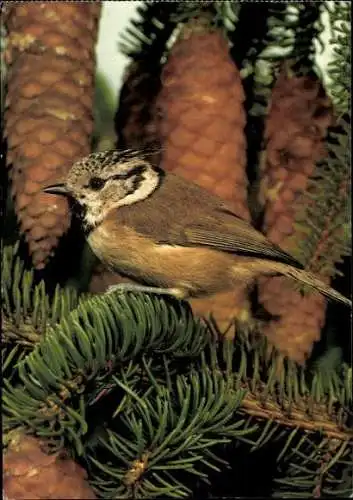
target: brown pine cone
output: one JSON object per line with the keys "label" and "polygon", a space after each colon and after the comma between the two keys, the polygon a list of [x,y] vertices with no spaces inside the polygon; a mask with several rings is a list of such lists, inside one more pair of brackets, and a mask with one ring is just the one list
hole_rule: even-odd
{"label": "brown pine cone", "polygon": [[[153,120],[154,106],[155,99],[160,89],[160,67],[151,68],[144,60],[137,60],[130,63],[125,73],[124,81],[120,95],[118,110],[116,115],[115,122],[119,148],[125,148],[138,149],[148,147],[157,143],[158,139],[156,127]],[[158,156],[155,162],[159,162]]]}
{"label": "brown pine cone", "polygon": [[8,65],[8,89],[5,105],[5,132],[8,144],[7,162],[9,166],[16,212],[20,223],[20,229],[25,235],[34,266],[39,269],[44,267],[63,233],[68,229],[70,221],[67,201],[62,197],[42,193],[41,188],[65,175],[75,160],[89,153],[93,121],[92,113],[95,71],[95,61],[94,48],[97,35],[97,27],[101,6],[99,2],[82,3],[64,2],[15,2],[6,6],[5,19],[8,32],[6,54],[6,61]]}
{"label": "brown pine cone", "polygon": [[96,497],[88,483],[86,471],[71,459],[62,457],[59,453],[48,455],[43,450],[43,444],[39,439],[30,436],[16,435],[9,445],[3,459],[3,488],[4,494],[8,500],[63,499],[95,499]]}
{"label": "brown pine cone", "polygon": [[[247,179],[245,170],[246,158],[244,96],[240,75],[229,54],[228,44],[220,32],[210,29],[205,19],[199,18],[186,24],[170,52],[169,57],[162,71],[162,89],[157,99],[156,108],[157,124],[162,144],[162,167],[196,183],[213,193],[223,198],[237,214],[247,220],[251,220],[247,202]],[[240,288],[234,292],[219,294],[207,299],[195,299],[191,301],[194,312],[202,316],[212,313],[222,331],[235,316],[247,318],[249,306],[246,292]]]}
{"label": "brown pine cone", "polygon": [[[266,147],[260,187],[260,201],[265,208],[263,231],[271,241],[278,244],[286,251],[293,254],[300,240],[307,237],[294,227],[298,211],[303,209],[303,201],[300,197],[307,189],[309,180],[315,169],[316,162],[325,156],[324,140],[328,128],[333,122],[332,105],[321,84],[317,79],[308,76],[300,77],[290,77],[284,70],[280,75],[273,90],[271,104],[265,127],[265,141]],[[297,291],[293,289],[293,283],[284,278],[259,279],[259,299],[267,311],[276,318],[265,326],[264,331],[271,343],[283,354],[300,363],[304,362],[311,352],[314,342],[318,340],[325,320],[326,306],[326,299],[317,293],[312,293],[304,297]],[[326,276],[321,276],[322,280],[329,282]]]}

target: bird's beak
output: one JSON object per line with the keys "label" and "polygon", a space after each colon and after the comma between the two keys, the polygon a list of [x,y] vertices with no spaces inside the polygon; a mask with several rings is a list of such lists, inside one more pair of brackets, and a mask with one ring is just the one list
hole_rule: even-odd
{"label": "bird's beak", "polygon": [[47,186],[41,190],[43,191],[50,194],[55,194],[59,195],[68,196],[70,195],[70,193],[65,184],[66,183],[59,183]]}

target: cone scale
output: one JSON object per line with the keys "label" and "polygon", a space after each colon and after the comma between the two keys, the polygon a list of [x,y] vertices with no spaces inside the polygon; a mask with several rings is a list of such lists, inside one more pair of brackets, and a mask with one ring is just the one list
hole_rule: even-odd
{"label": "cone scale", "polygon": [[[228,44],[220,32],[213,30],[200,18],[186,24],[171,50],[162,72],[162,89],[157,99],[156,108],[157,126],[162,145],[162,168],[193,182],[224,199],[237,215],[248,221],[250,217],[247,201],[247,179],[245,171],[246,157],[246,143],[244,131],[246,117],[243,105],[245,97],[239,72],[229,54]],[[207,316],[211,313],[221,331],[226,329],[234,317],[247,319],[249,306],[247,298],[247,291],[240,287],[231,292],[218,294],[206,299],[194,299],[190,301],[195,313],[201,316]]]}
{"label": "cone scale", "polygon": [[[264,209],[264,218],[263,231],[269,239],[286,251],[293,254],[299,241],[306,237],[295,228],[296,214],[303,208],[300,196],[306,191],[310,178],[314,172],[317,162],[325,156],[324,141],[328,128],[333,122],[332,106],[319,81],[309,76],[299,77],[291,76],[284,69],[280,74],[272,93],[271,103],[265,126],[264,136],[266,148],[262,167],[260,189],[260,202]],[[263,330],[270,342],[274,346],[283,354],[300,363],[304,363],[311,352],[314,342],[319,340],[325,320],[326,308],[326,299],[317,293],[310,293],[303,297],[300,292],[293,289],[293,283],[282,277],[259,279],[259,300],[267,311],[276,318],[265,326]],[[324,281],[329,282],[328,276],[319,276]]]}
{"label": "cone scale", "polygon": [[83,468],[72,460],[63,456],[63,453],[47,454],[45,450],[45,443],[35,437],[17,434],[10,442],[3,459],[3,490],[5,498],[18,500],[33,499],[95,499],[96,497],[89,485],[86,472]]}
{"label": "cone scale", "polygon": [[7,162],[10,174],[15,208],[21,231],[27,241],[34,267],[40,269],[45,267],[59,240],[69,227],[70,219],[67,199],[41,192],[42,187],[62,178],[68,171],[74,161],[90,152],[90,139],[93,128],[93,117],[92,113],[94,86],[95,62],[94,49],[101,5],[98,1],[85,4],[68,2],[15,2],[5,8],[5,19],[7,31],[6,63],[8,67],[7,83],[8,89],[5,104],[5,131],[8,147]]}

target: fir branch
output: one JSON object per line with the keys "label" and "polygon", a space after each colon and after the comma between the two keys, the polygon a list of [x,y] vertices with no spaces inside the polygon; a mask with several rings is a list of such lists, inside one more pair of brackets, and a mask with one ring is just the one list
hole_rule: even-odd
{"label": "fir branch", "polygon": [[188,2],[163,4],[163,6],[155,2],[146,0],[137,9],[140,19],[131,21],[131,25],[127,28],[126,32],[122,34],[119,46],[121,51],[127,56],[135,60],[142,60],[146,58],[162,59],[166,51],[171,45],[176,37],[174,31],[178,29],[182,24],[186,23],[191,19],[206,15],[210,18],[212,26],[219,29],[223,29],[226,33],[234,31],[238,18],[240,6],[237,2],[225,1],[221,3],[192,1]]}
{"label": "fir branch", "polygon": [[342,117],[335,128],[330,129],[327,139],[328,156],[318,165],[315,173],[310,180],[307,191],[302,196],[301,210],[297,213],[296,226],[299,234],[303,235],[297,243],[297,257],[313,272],[324,276],[331,277],[337,272],[335,267],[345,255],[350,255],[351,251],[350,239],[351,227],[349,204],[351,196],[351,174],[349,150],[350,146],[350,125],[346,118]]}
{"label": "fir branch", "polygon": [[[262,395],[266,390],[264,386],[263,391],[259,390],[256,394],[248,393],[244,399],[242,404],[242,408],[245,414],[268,421],[277,422],[283,426],[290,428],[300,429],[311,432],[317,432],[318,430],[328,437],[334,439],[345,442],[353,439],[353,432],[343,425],[336,421],[335,417],[327,411],[327,405],[318,404],[314,401],[307,398],[302,400],[301,404],[288,404],[287,407],[284,401],[280,404],[270,397],[264,402]],[[308,408],[311,408],[312,415],[308,416]],[[303,402],[307,405],[305,408]]]}
{"label": "fir branch", "polygon": [[174,308],[166,305],[162,299],[142,295],[114,296],[109,295],[80,301],[79,306],[52,328],[27,357],[17,365],[20,384],[13,388],[6,380],[3,395],[6,424],[10,427],[26,424],[37,431],[37,435],[67,437],[76,448],[78,454],[82,454],[82,439],[87,431],[87,423],[85,419],[85,407],[89,394],[84,392],[94,390],[94,380],[108,373],[113,373],[116,366],[124,365],[142,353],[153,352],[160,355],[172,352],[174,356],[194,357],[199,352],[207,339],[200,324],[192,320],[191,310],[182,306],[176,301]]}
{"label": "fir branch", "polygon": [[216,11],[215,20],[219,20],[219,24],[224,27],[225,30],[229,37],[232,32],[234,32],[239,22],[240,9],[242,7],[240,3],[232,1],[225,1],[223,2],[212,2],[213,5]]}
{"label": "fir branch", "polygon": [[333,52],[334,56],[328,65],[328,71],[330,79],[328,90],[331,95],[338,113],[347,113],[350,111],[351,95],[351,2],[343,1],[338,2],[324,2],[328,11],[331,27],[331,36],[330,43],[333,47]]}
{"label": "fir branch", "polygon": [[[322,496],[324,487],[325,477],[335,463],[339,460],[342,455],[344,459],[347,455],[347,443],[341,443],[339,440],[333,439],[325,443],[327,449],[326,453],[323,454],[319,470],[317,471],[317,475],[315,488],[313,492],[313,497],[317,498]],[[336,473],[334,478],[337,479]]]}
{"label": "fir branch", "polygon": [[2,278],[1,289],[3,324],[3,341],[7,343],[14,343],[19,342],[29,346],[38,341],[40,337],[44,335],[49,328],[59,322],[61,318],[66,316],[78,303],[77,290],[68,287],[63,290],[57,285],[52,300],[47,296],[43,280],[38,285],[34,285],[34,275],[33,270],[24,270],[24,264],[17,256],[19,242],[13,246],[6,246],[3,250],[1,269]]}
{"label": "fir branch", "polygon": [[[353,433],[349,426],[350,413],[348,409],[353,401],[350,387],[352,378],[352,370],[345,364],[338,374],[333,370],[328,381],[324,369],[319,367],[310,375],[301,367],[290,361],[285,361],[274,352],[267,366],[264,362],[267,348],[267,343],[265,339],[250,346],[247,340],[238,335],[236,343],[228,342],[224,344],[222,355],[223,361],[227,364],[222,368],[229,372],[231,364],[235,379],[235,388],[241,388],[246,390],[241,407],[241,413],[263,420],[263,425],[267,422],[277,423],[288,429],[297,428],[313,433],[319,432],[326,436],[344,441],[353,441]],[[252,441],[252,445],[260,446],[256,441]]]}
{"label": "fir branch", "polygon": [[[321,489],[325,496],[339,490],[345,491],[348,481],[344,478],[351,468],[349,454],[353,441],[351,403],[352,405],[352,368],[346,365],[340,366],[337,372],[333,370],[328,375],[324,367],[317,367],[311,372],[273,353],[267,364],[264,362],[268,344],[264,338],[256,342],[238,336],[236,343],[224,345],[222,356],[228,372],[232,370],[235,376],[235,387],[246,389],[238,415],[248,415],[247,425],[258,424],[258,429],[249,435],[236,439],[249,444],[252,451],[267,446],[271,449],[275,441],[281,450],[277,458],[280,475],[276,479],[278,486],[272,496],[286,498],[293,496],[310,497]],[[327,443],[336,443],[336,447],[331,447],[329,459],[322,451],[327,449]]]}
{"label": "fir branch", "polygon": [[293,61],[293,70],[298,74],[305,74],[312,71],[315,64],[314,60],[315,54],[315,42],[320,43],[320,35],[325,28],[321,19],[322,9],[324,2],[320,1],[310,2],[294,4],[289,7],[289,15],[296,25],[294,43],[291,58]]}
{"label": "fir branch", "polygon": [[275,481],[277,485],[273,495],[274,498],[289,498],[293,497],[294,491],[297,498],[314,498],[330,496],[344,497],[350,493],[351,484],[344,477],[347,470],[351,468],[351,449],[349,443],[334,439],[325,439],[321,440],[319,436],[309,437],[304,436],[293,444],[292,450],[287,455],[286,459],[279,464],[279,474]]}
{"label": "fir branch", "polygon": [[[180,481],[180,474],[194,476],[206,481],[207,477],[204,471],[208,468],[219,470],[219,459],[211,451],[216,445],[229,443],[231,438],[252,433],[252,428],[244,430],[241,420],[234,421],[233,416],[244,394],[242,390],[234,391],[229,384],[229,380],[219,373],[205,369],[201,372],[191,371],[188,375],[176,377],[169,388],[157,384],[150,372],[150,383],[154,388],[148,395],[138,400],[127,416],[120,413],[110,424],[105,433],[101,432],[93,447],[89,445],[86,449],[87,464],[96,478],[92,483],[97,489],[98,494],[104,498],[121,497],[137,497],[148,498],[159,495],[170,496],[172,491],[179,498],[192,493],[184,481]],[[103,463],[100,455],[109,452],[109,459]],[[129,436],[128,441],[122,436]]]}
{"label": "fir branch", "polygon": [[[101,497],[189,496],[192,489],[190,477],[207,481],[207,470],[220,471],[221,459],[218,452],[226,443],[246,443],[254,451],[275,441],[283,444],[279,459],[285,468],[295,466],[298,454],[293,456],[293,444],[302,438],[314,440],[317,452],[326,438],[339,440],[343,443],[352,440],[348,409],[352,401],[351,388],[352,372],[345,364],[325,381],[319,369],[309,373],[274,354],[268,361],[266,340],[244,336],[238,331],[236,341],[218,343],[211,332],[193,318],[190,308],[177,301],[165,301],[158,296],[139,294],[113,294],[80,299],[78,306],[42,337],[30,354],[18,357],[18,350],[7,353],[3,397],[5,431],[21,426],[49,440],[54,449],[68,448],[87,465],[91,480]],[[327,469],[312,450],[310,489],[329,488]],[[332,453],[329,463],[339,462],[339,468],[346,468],[346,454],[340,444]],[[21,274],[11,285],[16,288],[21,279]],[[16,367],[16,378],[14,382],[11,365]]]}
{"label": "fir branch", "polygon": [[267,16],[267,32],[261,40],[262,49],[253,63],[248,56],[247,70],[242,70],[248,74],[253,73],[253,86],[254,102],[249,111],[250,115],[264,117],[266,113],[271,94],[272,89],[282,61],[286,60],[290,55],[293,48],[295,38],[294,36],[296,25],[288,21],[287,15],[288,7],[286,3],[280,3],[269,6]]}
{"label": "fir branch", "polygon": [[[195,432],[206,423],[206,415],[215,419],[210,398],[202,398],[203,384],[210,375],[224,384],[222,389],[214,389],[218,407],[222,400],[220,395],[227,392],[229,398],[236,398],[236,409],[228,413],[234,426],[233,442],[250,444],[253,451],[277,441],[284,443],[281,456],[286,459],[292,448],[293,440],[303,436],[303,430],[311,436],[320,435],[319,445],[326,436],[337,439],[344,443],[353,439],[353,434],[347,426],[345,411],[336,413],[337,405],[349,405],[349,375],[347,371],[336,381],[337,385],[331,392],[329,401],[321,383],[321,374],[316,373],[311,384],[306,378],[304,370],[291,363],[286,368],[277,357],[273,358],[265,370],[262,356],[266,350],[266,342],[254,343],[240,334],[235,343],[227,342],[219,345],[218,354],[216,345],[212,342],[201,354],[201,364],[196,361],[192,375],[165,383],[167,372],[157,382],[151,370],[147,370],[148,379],[145,386],[151,388],[146,393],[135,385],[135,403],[117,407],[113,421],[90,439],[86,449],[87,464],[92,473],[97,491],[104,498],[132,496],[147,498],[158,495],[170,496],[173,491],[178,499],[191,493],[185,481],[179,479],[179,474],[184,473],[196,474],[205,480],[203,468],[197,474],[197,464],[206,460],[206,465],[216,467],[214,454],[207,458],[193,450],[196,442],[206,451],[217,445],[217,437],[203,446],[201,436],[194,442],[185,416],[189,414]],[[155,448],[157,437],[161,439],[162,449]],[[108,449],[112,455],[107,461],[100,458],[106,455]],[[167,411],[165,398],[173,403],[171,408]],[[206,414],[197,418],[195,413],[198,409]],[[183,405],[173,414],[174,404]],[[212,427],[220,431],[223,427],[218,423]],[[181,420],[187,427],[179,429],[178,424]],[[316,479],[319,474],[319,466],[313,472]],[[189,384],[189,376],[194,377],[194,383]],[[168,429],[172,432],[173,439],[169,438]],[[142,428],[137,426],[137,422],[141,422]],[[173,459],[178,453],[178,461]],[[179,386],[178,380],[184,381]],[[184,447],[180,448],[181,439]]]}
{"label": "fir branch", "polygon": [[121,36],[121,40],[119,47],[123,54],[134,60],[142,60],[147,57],[149,59],[153,58],[160,61],[166,49],[166,45],[176,26],[176,21],[172,18],[172,14],[176,12],[178,5],[171,3],[161,5],[160,3],[151,1],[146,1],[137,7],[137,12],[139,19],[131,21],[131,24]]}

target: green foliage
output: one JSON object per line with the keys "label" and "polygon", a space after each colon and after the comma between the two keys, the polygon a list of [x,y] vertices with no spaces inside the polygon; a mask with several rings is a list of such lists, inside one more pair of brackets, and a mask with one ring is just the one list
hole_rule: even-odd
{"label": "green foliage", "polygon": [[328,66],[331,81],[329,88],[336,108],[339,113],[347,113],[350,111],[351,95],[351,2],[343,1],[338,2],[324,2],[329,13],[331,28],[331,36],[330,43],[333,47],[333,57]]}
{"label": "green foliage", "polygon": [[263,120],[266,115],[272,89],[281,64],[285,60],[291,57],[295,39],[295,29],[298,28],[298,17],[294,21],[288,18],[288,4],[279,2],[278,4],[271,5],[265,14],[266,24],[266,31],[261,38],[257,45],[257,52],[252,57],[248,56],[245,61],[246,74],[253,74],[251,84],[253,96],[253,101],[249,107],[249,112],[250,116],[260,116]]}
{"label": "green foliage", "polygon": [[[207,469],[220,470],[220,465],[224,462],[216,456],[212,450],[216,445],[229,443],[230,439],[251,432],[251,429],[242,429],[243,421],[233,421],[232,416],[241,403],[244,391],[232,391],[230,379],[226,380],[222,374],[205,369],[201,372],[194,370],[185,375],[176,375],[171,381],[168,369],[165,374],[170,383],[165,386],[156,380],[146,362],[146,382],[150,384],[150,388],[141,398],[137,396],[132,409],[131,404],[120,419],[111,423],[111,427],[97,439],[103,453],[109,452],[108,463],[102,464],[90,455],[88,461],[90,470],[94,465],[99,478],[94,483],[106,498],[121,498],[135,496],[145,498],[163,495],[181,498],[191,493],[191,489],[177,478],[181,474],[192,475],[207,481]],[[137,480],[146,473],[146,478],[141,481]],[[116,479],[121,483],[118,487]]]}
{"label": "green foliage", "polygon": [[240,9],[240,5],[236,2],[226,1],[217,3],[213,2],[196,2],[198,1],[168,3],[162,4],[151,1],[145,1],[138,6],[137,11],[139,19],[131,21],[131,24],[121,36],[120,48],[123,53],[134,60],[155,57],[158,55],[160,61],[168,48],[169,49],[173,40],[173,34],[181,24],[186,22],[192,18],[207,14],[209,16],[213,25],[222,29],[226,32],[234,31]]}
{"label": "green foliage", "polygon": [[351,219],[350,215],[351,189],[350,142],[350,125],[346,117],[342,117],[335,128],[331,129],[326,141],[328,152],[328,156],[318,164],[315,173],[311,179],[307,190],[303,195],[303,209],[297,214],[297,229],[303,236],[297,243],[297,257],[316,273],[328,276],[334,276],[337,272],[336,267],[338,263],[342,261],[343,257],[351,254]]}
{"label": "green foliage", "polygon": [[301,74],[312,71],[314,66],[318,74],[319,71],[314,60],[316,50],[315,45],[316,41],[322,49],[324,48],[320,39],[320,34],[324,31],[324,26],[321,19],[322,15],[324,1],[309,2],[304,3],[299,3],[289,6],[289,12],[288,17],[295,26],[295,37],[291,57],[294,63],[293,66],[297,74]]}
{"label": "green foliage", "polygon": [[[244,74],[254,74],[253,90],[255,101],[250,111],[250,115],[265,115],[271,91],[281,64],[285,61],[290,62],[295,71],[301,73],[313,70],[314,64],[315,40],[320,43],[319,36],[324,28],[320,18],[323,2],[290,3],[284,2],[279,2],[268,7],[260,7],[267,10],[262,13],[268,27],[261,37],[256,37],[256,31],[253,35],[255,39],[245,59],[243,70]],[[247,9],[254,9],[254,5],[249,5]]]}
{"label": "green foliage", "polygon": [[[213,332],[194,318],[187,304],[153,295],[127,293],[79,298],[62,308],[61,317],[53,313],[53,304],[47,299],[42,284],[34,287],[31,303],[26,299],[33,284],[11,247],[5,249],[3,263],[6,279],[3,294],[16,300],[3,302],[7,320],[4,330],[11,347],[4,350],[5,365],[3,399],[4,433],[19,427],[47,439],[53,450],[64,447],[88,469],[90,481],[101,498],[148,498],[161,496],[179,498],[189,496],[195,490],[195,480],[208,481],[209,472],[222,472],[225,466],[225,445],[246,446],[249,454],[278,443],[279,485],[292,493],[303,487],[303,476],[293,472],[306,443],[313,443],[304,491],[314,491],[319,476],[330,491],[343,486],[334,484],[332,467],[338,467],[340,474],[346,474],[348,457],[342,445],[352,439],[348,418],[351,404],[352,371],[345,364],[326,379],[319,368],[310,372],[280,358],[275,353],[268,358],[266,341],[239,334],[235,342],[219,342]],[[23,337],[7,337],[16,324],[19,331],[24,322],[17,320],[22,313],[33,328],[31,311],[40,307],[44,314],[36,327],[37,335],[30,351],[16,341]],[[326,465],[323,471],[321,456],[323,447],[332,442],[338,443]],[[58,291],[56,302],[64,303],[65,291]]]}
{"label": "green foliage", "polygon": [[78,304],[78,298],[76,290],[71,288],[61,289],[57,286],[51,299],[46,293],[45,286],[43,281],[36,285],[34,283],[34,275],[33,270],[26,270],[23,263],[17,256],[19,244],[17,243],[13,246],[5,246],[2,250],[1,272],[2,334],[2,377],[10,384],[17,382],[18,378],[17,364],[28,354],[52,326],[56,324],[72,310]]}
{"label": "green foliage", "polygon": [[[312,437],[302,436],[296,443],[292,441],[292,448],[279,468],[279,474],[275,481],[278,485],[273,496],[277,498],[291,498],[346,497],[352,492],[352,447],[348,441],[341,441],[334,439],[322,439],[316,436]],[[293,491],[293,484],[297,486]]]}
{"label": "green foliage", "polygon": [[171,3],[167,3],[163,5],[157,2],[150,1],[146,1],[137,7],[137,12],[139,19],[131,21],[131,24],[121,36],[121,40],[119,47],[122,53],[134,60],[143,60],[146,56],[149,60],[152,56],[160,61],[166,49],[166,44],[175,28],[177,21],[172,19],[172,14],[176,12],[177,8],[177,4]]}
{"label": "green foliage", "polygon": [[13,247],[7,246],[3,248],[1,267],[2,283],[1,287],[4,337],[5,343],[11,340],[29,345],[38,341],[40,337],[46,333],[49,328],[57,323],[73,309],[78,303],[77,291],[69,287],[62,291],[57,285],[53,298],[49,299],[46,294],[44,282],[42,281],[34,287],[34,277],[33,270],[26,270],[22,261],[17,257],[18,243]]}
{"label": "green foliage", "polygon": [[[159,354],[172,350],[177,355],[195,355],[204,341],[198,330],[200,326],[191,324],[191,312],[178,308],[166,308],[163,302],[155,297],[115,297],[109,296],[105,298],[97,297],[79,302],[78,307],[69,314],[62,317],[59,325],[54,325],[26,358],[16,365],[21,387],[14,388],[5,382],[6,389],[3,394],[5,413],[9,418],[4,420],[9,426],[28,423],[34,418],[34,426],[42,425],[43,429],[36,430],[40,435],[47,436],[52,435],[62,437],[64,427],[75,443],[78,453],[82,454],[82,444],[79,438],[87,431],[87,425],[84,421],[85,401],[83,397],[84,388],[93,378],[98,384],[99,392],[101,371],[105,372],[107,364],[121,364],[139,355],[141,351],[148,353],[150,349]],[[24,406],[18,404],[24,391],[29,396],[22,401]],[[46,311],[49,305],[37,298],[36,304],[42,303]],[[65,412],[62,407],[63,400],[68,405]],[[22,286],[27,290],[25,281]]]}

